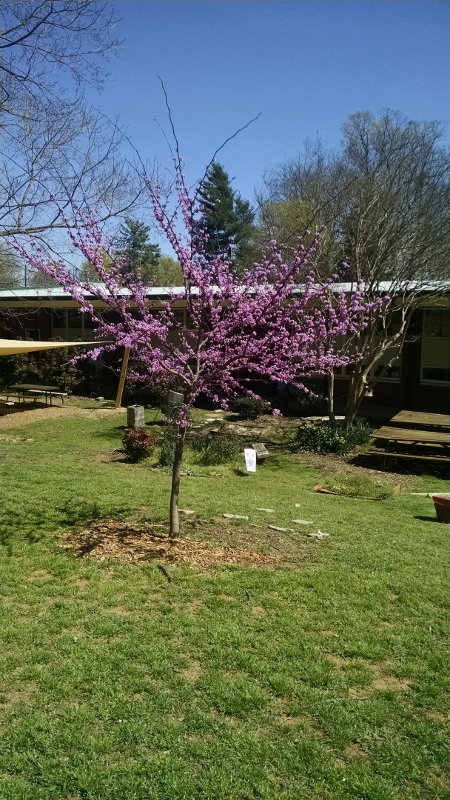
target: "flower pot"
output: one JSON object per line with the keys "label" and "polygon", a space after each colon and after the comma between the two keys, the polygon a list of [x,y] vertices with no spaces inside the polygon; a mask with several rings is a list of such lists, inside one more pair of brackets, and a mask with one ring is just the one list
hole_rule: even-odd
{"label": "flower pot", "polygon": [[437,518],[438,522],[446,523],[450,522],[450,494],[433,494],[432,497],[434,504]]}

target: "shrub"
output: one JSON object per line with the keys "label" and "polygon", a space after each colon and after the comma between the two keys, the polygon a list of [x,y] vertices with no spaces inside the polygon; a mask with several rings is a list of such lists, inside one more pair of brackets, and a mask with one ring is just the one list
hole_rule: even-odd
{"label": "shrub", "polygon": [[253,420],[263,414],[271,414],[271,407],[268,402],[258,398],[248,396],[240,398],[234,404],[235,411],[237,411],[240,417],[245,420]]}
{"label": "shrub", "polygon": [[332,425],[329,420],[317,425],[300,425],[291,443],[291,449],[295,452],[301,452],[310,451],[323,454],[330,453],[345,455],[358,447],[363,447],[370,444],[371,436],[371,428],[365,423],[358,423],[346,430],[341,425]]}
{"label": "shrub", "polygon": [[192,449],[201,454],[200,462],[206,465],[215,465],[233,461],[237,456],[242,448],[241,442],[237,436],[224,433],[219,433],[211,437],[194,439],[191,443]]}
{"label": "shrub", "polygon": [[348,475],[337,473],[328,477],[324,484],[327,489],[336,493],[352,497],[359,497],[374,498],[380,500],[387,499],[393,495],[393,490],[391,486],[385,484],[378,480],[373,480],[364,475]]}
{"label": "shrub", "polygon": [[122,442],[125,452],[130,461],[138,461],[147,458],[153,451],[157,443],[157,438],[149,435],[143,427],[131,428],[126,431],[123,437]]}
{"label": "shrub", "polygon": [[302,416],[308,417],[306,416],[324,415],[327,411],[327,401],[322,393],[316,393],[301,391],[299,391],[297,402],[298,413]]}

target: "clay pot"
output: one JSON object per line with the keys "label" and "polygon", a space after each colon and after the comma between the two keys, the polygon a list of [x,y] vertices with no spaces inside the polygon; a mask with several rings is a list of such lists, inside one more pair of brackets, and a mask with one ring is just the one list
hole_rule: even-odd
{"label": "clay pot", "polygon": [[437,518],[438,522],[447,523],[447,525],[450,521],[450,494],[433,494],[432,497],[434,504]]}

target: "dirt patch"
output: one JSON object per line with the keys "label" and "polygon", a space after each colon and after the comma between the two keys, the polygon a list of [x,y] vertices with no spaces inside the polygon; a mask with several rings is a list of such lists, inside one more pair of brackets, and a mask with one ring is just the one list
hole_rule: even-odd
{"label": "dirt patch", "polygon": [[0,701],[2,708],[8,710],[13,708],[20,704],[27,703],[36,690],[36,686],[33,684],[31,684],[25,688],[20,690],[12,691],[6,693],[6,697],[4,702]]}
{"label": "dirt patch", "polygon": [[202,600],[197,599],[187,603],[181,603],[177,606],[182,610],[183,610],[190,614],[194,614],[202,608],[206,607]]}
{"label": "dirt patch", "polygon": [[89,585],[89,581],[85,579],[78,579],[78,578],[71,581],[71,585],[75,588],[79,589],[82,592],[86,590]]}
{"label": "dirt patch", "polygon": [[186,680],[190,682],[195,682],[203,674],[203,670],[200,663],[198,661],[192,660],[187,668],[181,670],[179,674]]}
{"label": "dirt patch", "polygon": [[50,581],[54,579],[54,575],[46,570],[39,569],[34,571],[27,576],[26,580],[30,582],[42,581],[46,582]]}
{"label": "dirt patch", "polygon": [[427,712],[427,716],[432,719],[440,722],[447,725],[450,719],[450,715],[442,712],[433,710],[434,711],[431,711]]}
{"label": "dirt patch", "polygon": [[345,756],[352,758],[358,757],[362,757],[366,758],[367,756],[366,752],[363,749],[360,744],[356,742],[352,742],[346,747],[345,752]]}
{"label": "dirt patch", "polygon": [[413,682],[411,680],[405,679],[401,680],[393,676],[387,676],[375,679],[372,685],[373,690],[388,691],[409,691],[410,688]]}
{"label": "dirt patch", "polygon": [[[385,691],[408,692],[414,681],[406,678],[402,680],[390,674],[393,665],[387,661],[376,664],[367,663],[365,664],[372,674],[372,679],[369,685],[362,687],[350,687],[348,691],[350,698],[359,699],[368,699],[374,691]],[[326,659],[339,671],[345,671],[347,667],[354,663],[354,659],[333,654],[327,654]]]}
{"label": "dirt patch", "polygon": [[348,657],[343,657],[333,654],[327,654],[326,658],[330,662],[338,669],[342,669],[346,666],[352,663],[352,659]]}
{"label": "dirt patch", "polygon": [[132,616],[132,613],[126,609],[122,607],[118,606],[119,607],[113,607],[108,609],[108,611],[116,616],[126,618]]}
{"label": "dirt patch", "polygon": [[46,420],[77,416],[92,419],[104,416],[111,416],[117,414],[124,414],[127,410],[124,408],[117,409],[109,408],[87,409],[75,406],[46,406],[29,408],[23,404],[13,409],[12,413],[2,416],[0,426],[2,430],[13,429]]}
{"label": "dirt patch", "polygon": [[251,607],[251,611],[252,615],[258,618],[262,618],[266,616],[266,611],[263,607],[256,605]]}
{"label": "dirt patch", "polygon": [[165,567],[172,565],[189,565],[201,570],[228,565],[242,565],[256,567],[278,567],[311,562],[308,545],[287,539],[285,543],[274,544],[273,537],[268,537],[265,531],[235,528],[231,532],[228,526],[215,523],[186,523],[187,534],[184,538],[170,539],[166,533],[161,532],[161,525],[148,523],[136,524],[124,521],[104,519],[92,522],[88,528],[67,531],[61,538],[62,547],[73,551],[76,556],[103,561],[114,559],[134,564],[152,561]]}
{"label": "dirt patch", "polygon": [[277,721],[280,726],[287,727],[296,727],[300,725],[304,725],[307,724],[307,721],[301,717],[295,716],[281,715]]}

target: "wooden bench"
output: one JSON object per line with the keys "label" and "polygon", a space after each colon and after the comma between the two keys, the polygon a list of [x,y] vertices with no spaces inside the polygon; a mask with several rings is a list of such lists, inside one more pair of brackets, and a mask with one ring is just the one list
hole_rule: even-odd
{"label": "wooden bench", "polygon": [[[378,450],[378,455],[389,456],[396,456],[400,458],[415,458],[421,460],[432,460],[447,463],[449,440],[449,433],[429,430],[413,430],[384,426],[372,434],[372,438],[377,442],[385,442],[385,448]],[[410,446],[417,452],[398,450],[398,445],[405,446]],[[372,456],[375,451],[371,451]]]}
{"label": "wooden bench", "polygon": [[373,448],[364,452],[362,456],[358,456],[359,459],[363,458],[366,462],[369,457],[383,457],[385,464],[386,458],[396,460],[411,460],[414,462],[430,462],[434,465],[439,465],[447,469],[448,459],[443,455],[426,455],[422,454],[401,452]]}
{"label": "wooden bench", "polygon": [[64,397],[65,399],[68,395],[68,393],[66,392],[59,392],[61,391],[56,392],[52,391],[51,393],[51,397],[52,396],[60,397],[63,404],[64,402]]}
{"label": "wooden bench", "polygon": [[421,430],[407,429],[385,426],[376,431],[374,431],[372,435],[375,440],[381,440],[413,444],[438,444],[447,447],[450,443],[449,434],[444,432],[427,430]]}
{"label": "wooden bench", "polygon": [[15,406],[14,402],[6,400],[0,400],[0,411],[6,410],[6,413],[10,413],[11,408]]}

